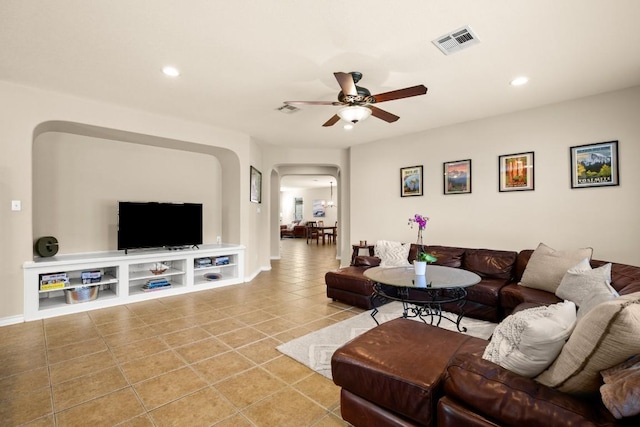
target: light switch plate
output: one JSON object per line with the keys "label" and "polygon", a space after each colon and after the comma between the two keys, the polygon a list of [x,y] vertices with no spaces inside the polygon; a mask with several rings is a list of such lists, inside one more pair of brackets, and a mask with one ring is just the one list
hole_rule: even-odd
{"label": "light switch plate", "polygon": [[11,210],[14,211],[21,211],[21,201],[19,200],[12,200],[11,203]]}

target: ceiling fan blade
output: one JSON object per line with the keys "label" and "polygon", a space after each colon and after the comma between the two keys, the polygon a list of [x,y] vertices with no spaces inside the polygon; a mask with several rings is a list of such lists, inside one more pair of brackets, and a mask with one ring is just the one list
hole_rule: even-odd
{"label": "ceiling fan blade", "polygon": [[357,90],[351,74],[342,72],[334,72],[334,75],[338,82],[342,90],[343,94],[357,96]]}
{"label": "ceiling fan blade", "polygon": [[410,87],[393,91],[383,93],[372,96],[378,103],[393,100],[422,95],[426,94],[427,88],[423,85],[418,85],[416,86]]}
{"label": "ceiling fan blade", "polygon": [[323,127],[327,127],[332,126],[340,120],[340,118],[337,114],[333,116],[328,120],[328,121],[323,124]]}
{"label": "ceiling fan blade", "polygon": [[381,109],[376,107],[372,105],[367,105],[367,108],[371,109],[372,113],[373,116],[390,123],[397,121],[400,117]]}
{"label": "ceiling fan blade", "polygon": [[343,103],[332,101],[284,101],[284,104],[289,105],[294,105],[292,106],[299,105],[344,105]]}

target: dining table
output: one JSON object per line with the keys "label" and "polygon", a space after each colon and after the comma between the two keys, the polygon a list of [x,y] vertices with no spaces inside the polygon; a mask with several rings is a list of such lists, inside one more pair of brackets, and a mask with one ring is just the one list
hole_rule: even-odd
{"label": "dining table", "polygon": [[[328,225],[324,226],[319,225],[314,227],[318,230],[319,234],[322,238],[322,244],[325,245],[326,241],[325,237],[328,236],[332,239],[336,234],[337,230],[337,226],[333,225],[333,226]],[[333,234],[329,234],[325,232],[327,230],[332,230],[331,233]],[[335,244],[335,240],[334,238],[334,242]]]}

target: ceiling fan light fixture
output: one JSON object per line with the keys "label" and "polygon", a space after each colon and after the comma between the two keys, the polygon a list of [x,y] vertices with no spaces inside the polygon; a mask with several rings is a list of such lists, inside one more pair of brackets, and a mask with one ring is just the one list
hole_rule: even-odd
{"label": "ceiling fan light fixture", "polygon": [[349,131],[353,129],[354,127],[355,126],[351,123],[345,123],[343,127],[343,129]]}
{"label": "ceiling fan light fixture", "polygon": [[364,120],[370,116],[372,112],[369,108],[361,106],[350,106],[340,109],[336,114],[343,120],[350,123],[356,123],[360,121]]}

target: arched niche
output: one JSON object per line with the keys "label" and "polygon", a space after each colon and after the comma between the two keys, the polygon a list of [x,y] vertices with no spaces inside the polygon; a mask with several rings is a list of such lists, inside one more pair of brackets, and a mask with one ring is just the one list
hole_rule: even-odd
{"label": "arched niche", "polygon": [[[33,152],[32,159],[38,159],[39,138],[48,133],[68,134],[72,137],[87,137],[87,141],[93,139],[116,144],[137,144],[143,153],[147,146],[150,152],[167,152],[151,173],[162,175],[164,180],[181,178],[172,176],[172,158],[189,159],[197,159],[196,163],[201,163],[200,155],[209,157],[203,160],[212,164],[213,174],[204,173],[202,177],[196,174],[192,175],[188,182],[184,182],[185,194],[189,193],[187,185],[197,186],[216,195],[209,198],[209,203],[213,205],[215,219],[215,230],[205,237],[204,243],[214,243],[217,235],[221,235],[224,242],[240,243],[240,197],[242,193],[240,183],[240,162],[236,153],[228,149],[185,141],[65,121],[48,121],[36,126],[33,135]],[[109,242],[93,247],[89,241],[82,251],[103,250],[115,250],[115,230],[113,224],[105,224],[103,219],[95,219],[87,218],[86,221],[100,221],[94,225],[103,228],[108,227]],[[33,200],[33,227],[43,215],[48,215],[47,206],[40,201]],[[123,157],[122,161],[115,161],[109,168],[116,177],[120,168],[127,167],[127,159]],[[98,156],[80,159],[75,158],[68,162],[68,167],[73,168],[78,161],[89,162],[102,162]],[[82,209],[82,194],[73,195],[73,205],[68,209]],[[33,196],[37,197],[38,192],[35,187],[39,181],[34,178]],[[128,182],[119,182],[115,180],[112,185],[126,186]],[[108,209],[113,209],[114,202],[110,199]],[[33,176],[39,174],[34,163]],[[73,247],[63,252],[76,252]],[[112,212],[108,212],[104,216],[113,217]],[[37,167],[43,167],[41,158]],[[105,179],[111,179],[110,175],[104,174]],[[34,231],[34,238],[40,237]],[[55,183],[51,188],[56,191]],[[190,201],[177,199],[173,201]],[[148,179],[148,176],[138,177]]]}

